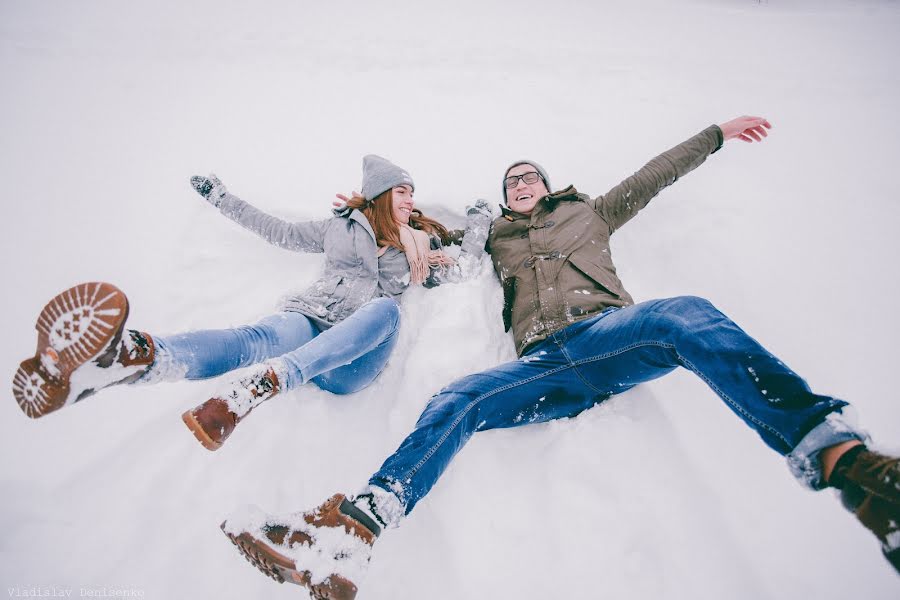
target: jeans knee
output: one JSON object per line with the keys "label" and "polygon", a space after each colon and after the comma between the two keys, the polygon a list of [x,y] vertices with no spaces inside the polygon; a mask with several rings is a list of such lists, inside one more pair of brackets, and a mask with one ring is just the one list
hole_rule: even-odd
{"label": "jeans knee", "polygon": [[460,393],[446,387],[430,399],[421,416],[420,421],[427,422],[432,425],[444,421],[451,421],[474,399],[468,394]]}
{"label": "jeans knee", "polygon": [[374,379],[374,377],[362,380],[349,377],[329,377],[327,373],[315,377],[310,380],[321,389],[337,395],[347,395],[355,393],[367,387]]}
{"label": "jeans knee", "polygon": [[400,318],[400,309],[399,305],[394,299],[386,297],[380,297],[371,301],[370,304],[377,313],[379,318],[389,322],[393,331],[395,331],[399,328]]}
{"label": "jeans knee", "polygon": [[658,326],[662,327],[667,336],[679,336],[683,334],[692,334],[705,329],[708,325],[719,321],[722,315],[708,299],[695,296],[679,296],[662,301],[656,321]]}
{"label": "jeans knee", "polygon": [[696,296],[679,296],[669,300],[666,312],[679,321],[687,324],[708,319],[711,316],[717,316],[722,314],[708,299]]}
{"label": "jeans knee", "polygon": [[698,296],[686,295],[674,297],[670,300],[672,307],[687,315],[693,311],[700,311],[705,312],[717,310],[714,306],[708,299]]}

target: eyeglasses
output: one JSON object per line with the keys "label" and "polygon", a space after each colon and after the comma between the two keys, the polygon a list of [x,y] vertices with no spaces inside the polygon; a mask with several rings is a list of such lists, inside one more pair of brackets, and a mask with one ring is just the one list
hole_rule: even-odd
{"label": "eyeglasses", "polygon": [[530,185],[538,182],[541,177],[537,172],[531,171],[533,172],[527,172],[523,174],[510,176],[504,179],[504,184],[506,189],[512,189],[516,187],[520,179],[525,183]]}

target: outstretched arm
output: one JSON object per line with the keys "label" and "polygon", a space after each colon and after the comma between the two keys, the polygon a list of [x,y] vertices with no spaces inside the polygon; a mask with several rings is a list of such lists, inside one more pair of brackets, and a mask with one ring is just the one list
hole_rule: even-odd
{"label": "outstretched arm", "polygon": [[479,199],[474,206],[468,207],[466,213],[466,227],[461,243],[461,250],[456,263],[450,266],[434,269],[426,283],[426,287],[432,287],[445,283],[456,283],[470,278],[477,274],[483,257],[485,253],[486,244],[493,216],[489,206],[485,200]]}
{"label": "outstretched arm", "polygon": [[612,233],[633,217],[643,208],[663,189],[702,164],[709,155],[719,150],[726,140],[739,139],[747,142],[760,141],[767,136],[766,130],[772,126],[765,118],[744,116],[719,125],[712,125],[693,137],[654,158],[638,171],[605,194],[594,199],[594,208],[608,224]]}
{"label": "outstretched arm", "polygon": [[324,236],[329,220],[290,223],[268,214],[254,207],[248,203],[229,193],[225,187],[212,173],[209,177],[195,176],[191,178],[192,187],[211,204],[219,209],[222,214],[276,246],[299,252],[324,252]]}

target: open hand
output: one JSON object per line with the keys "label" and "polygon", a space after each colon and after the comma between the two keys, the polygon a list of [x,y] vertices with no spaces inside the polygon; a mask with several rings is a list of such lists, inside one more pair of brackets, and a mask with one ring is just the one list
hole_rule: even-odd
{"label": "open hand", "polygon": [[492,219],[493,218],[493,214],[489,204],[486,200],[482,199],[478,199],[473,206],[468,206],[466,211],[467,215],[471,216],[476,214],[480,214]]}
{"label": "open hand", "polygon": [[767,130],[773,127],[765,118],[752,116],[742,116],[724,123],[719,126],[723,133],[724,141],[736,138],[749,143],[755,141],[759,142],[768,135]]}
{"label": "open hand", "polygon": [[[335,195],[338,199],[337,201],[333,201],[333,207],[340,208],[347,204],[351,199],[346,196],[339,193]],[[364,199],[364,197],[359,193],[353,190],[352,195],[352,199]]]}

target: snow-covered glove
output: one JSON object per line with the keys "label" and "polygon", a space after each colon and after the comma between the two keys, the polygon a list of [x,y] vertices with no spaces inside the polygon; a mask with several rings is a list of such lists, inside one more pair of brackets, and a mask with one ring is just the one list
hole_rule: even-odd
{"label": "snow-covered glove", "polygon": [[448,283],[457,283],[472,278],[480,273],[482,258],[485,253],[485,247],[493,217],[488,203],[480,198],[474,205],[466,208],[466,225],[461,245],[460,253],[456,263],[451,266],[433,270],[426,287]]}
{"label": "snow-covered glove", "polygon": [[491,208],[487,201],[483,199],[478,199],[473,206],[468,206],[466,212],[467,216],[473,216],[476,212],[486,216],[487,218],[492,219],[493,215]]}
{"label": "snow-covered glove", "polygon": [[190,182],[193,188],[211,204],[218,208],[222,200],[227,193],[227,190],[222,182],[217,178],[215,174],[210,173],[209,177],[197,176],[192,176]]}
{"label": "snow-covered glove", "polygon": [[474,205],[466,208],[466,223],[465,232],[461,244],[461,249],[457,263],[453,270],[446,279],[450,281],[462,281],[476,276],[481,271],[481,260],[484,255],[486,243],[493,219],[493,215],[487,201],[479,198]]}
{"label": "snow-covered glove", "polygon": [[483,252],[493,218],[493,214],[487,201],[482,199],[478,199],[473,206],[468,207],[466,211],[466,223],[465,234],[461,246],[461,254],[466,255],[471,255],[479,259]]}

